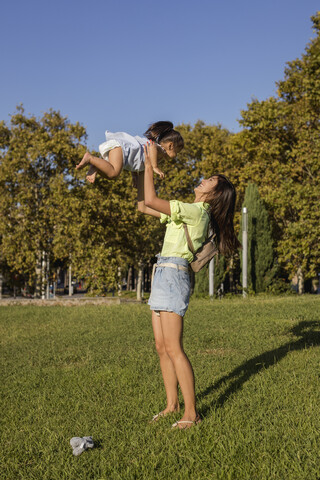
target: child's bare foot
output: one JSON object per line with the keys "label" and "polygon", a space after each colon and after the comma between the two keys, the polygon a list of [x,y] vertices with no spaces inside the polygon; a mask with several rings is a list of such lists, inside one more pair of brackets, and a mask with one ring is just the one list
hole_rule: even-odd
{"label": "child's bare foot", "polygon": [[87,151],[83,157],[81,161],[77,166],[76,164],[76,169],[80,170],[81,169],[85,167],[86,165],[90,164],[91,156],[91,154]]}
{"label": "child's bare foot", "polygon": [[87,181],[93,184],[95,181],[97,173],[97,169],[92,165],[90,165],[89,169],[86,175],[86,179],[89,180]]}

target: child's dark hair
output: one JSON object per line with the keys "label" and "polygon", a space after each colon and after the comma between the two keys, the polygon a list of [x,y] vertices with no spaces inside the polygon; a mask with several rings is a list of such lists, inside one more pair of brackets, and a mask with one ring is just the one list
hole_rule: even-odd
{"label": "child's dark hair", "polygon": [[169,141],[173,142],[174,146],[177,150],[181,150],[184,146],[184,141],[182,135],[178,131],[174,130],[174,126],[172,122],[166,121],[159,121],[152,124],[144,134],[149,140],[152,140],[159,144],[161,142],[169,142]]}

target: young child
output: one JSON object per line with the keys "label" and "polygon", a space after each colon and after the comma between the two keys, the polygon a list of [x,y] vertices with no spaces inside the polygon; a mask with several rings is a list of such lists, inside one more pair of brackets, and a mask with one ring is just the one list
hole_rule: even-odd
{"label": "young child", "polygon": [[151,125],[145,133],[145,137],[132,136],[124,132],[119,132],[113,133],[105,131],[106,141],[99,146],[99,151],[102,158],[95,157],[88,152],[86,152],[80,163],[75,167],[79,170],[90,164],[86,178],[90,183],[94,183],[97,173],[106,178],[112,179],[118,177],[123,169],[138,173],[144,170],[144,146],[150,141],[156,142],[157,148],[157,158],[153,158],[152,167],[154,172],[163,178],[164,174],[158,167],[158,160],[169,160],[174,158],[180,152],[184,145],[184,141],[180,133],[173,128],[173,123],[166,121],[160,121]]}

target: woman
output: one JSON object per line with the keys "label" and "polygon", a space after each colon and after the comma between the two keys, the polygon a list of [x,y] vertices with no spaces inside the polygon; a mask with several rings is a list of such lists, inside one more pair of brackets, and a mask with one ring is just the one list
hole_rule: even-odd
{"label": "woman", "polygon": [[191,364],[183,349],[183,318],[188,307],[190,292],[190,281],[188,271],[188,263],[192,262],[193,256],[188,247],[183,225],[186,224],[195,250],[199,248],[206,238],[210,221],[216,234],[219,251],[224,255],[234,253],[240,245],[234,233],[233,223],[236,195],[234,187],[230,181],[223,175],[215,175],[208,179],[203,179],[199,186],[194,189],[195,197],[194,203],[187,204],[176,200],[167,201],[157,197],[154,186],[152,164],[157,153],[156,145],[152,141],[145,146],[144,200],[138,198],[138,207],[141,212],[159,217],[161,222],[167,222],[167,228],[162,250],[156,266],[149,303],[152,314],[152,323],[167,399],[167,404],[165,409],[153,417],[153,422],[169,413],[179,411],[178,392],[179,383],[185,404],[184,416],[171,427],[175,428],[184,429],[199,423],[201,419],[196,409],[194,376]]}

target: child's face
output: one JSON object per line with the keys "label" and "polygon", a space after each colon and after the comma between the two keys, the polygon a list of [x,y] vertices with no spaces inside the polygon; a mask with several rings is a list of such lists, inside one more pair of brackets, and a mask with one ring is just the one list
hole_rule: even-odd
{"label": "child's face", "polygon": [[163,149],[168,157],[171,159],[174,159],[177,155],[181,149],[177,149],[172,142],[168,141],[170,142],[161,142],[160,144]]}

